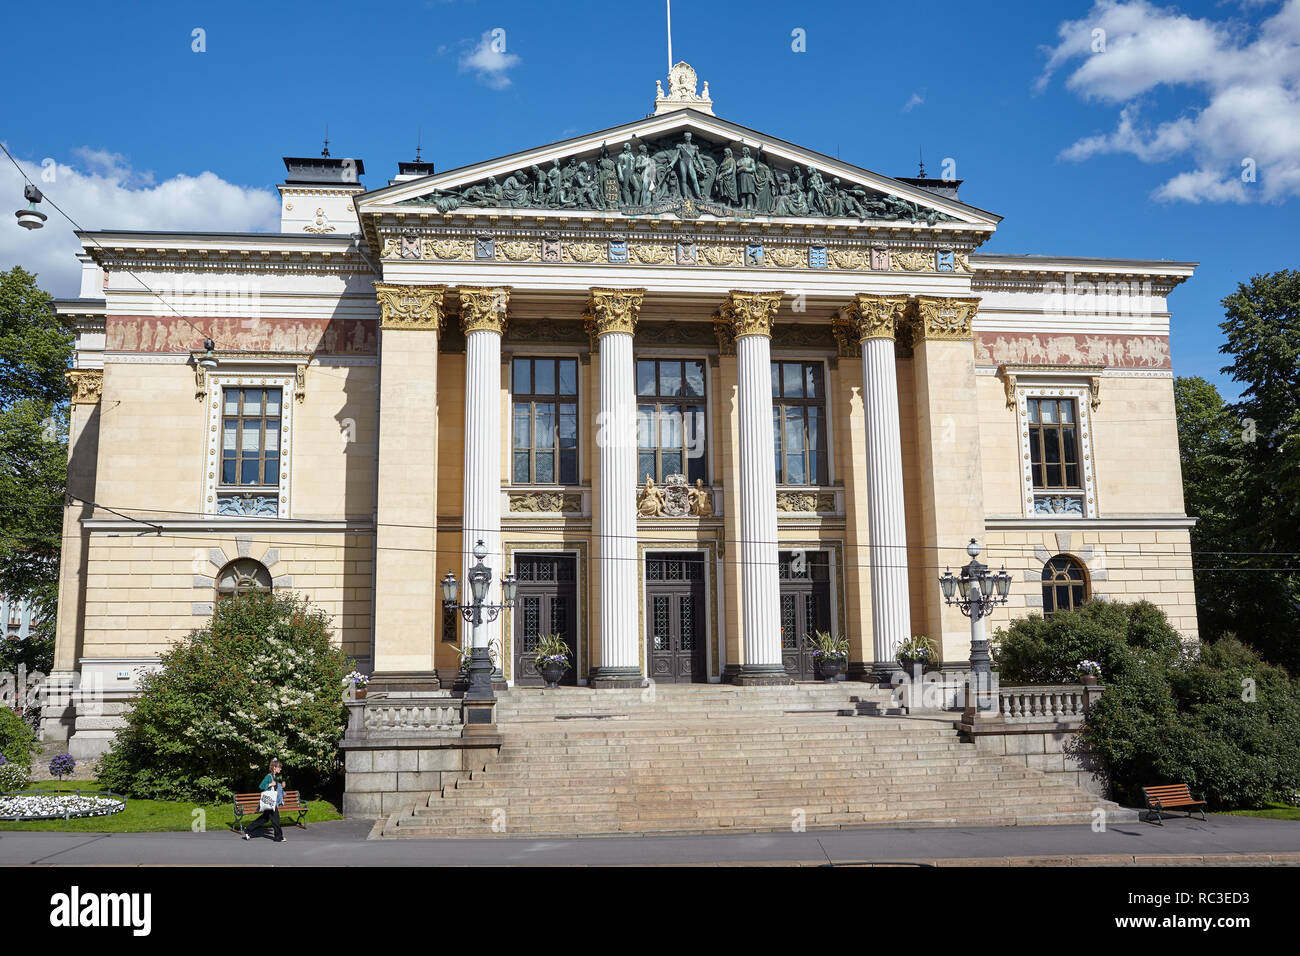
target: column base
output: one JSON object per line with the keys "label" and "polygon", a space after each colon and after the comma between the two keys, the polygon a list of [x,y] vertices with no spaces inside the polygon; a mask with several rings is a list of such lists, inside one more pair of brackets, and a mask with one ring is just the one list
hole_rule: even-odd
{"label": "column base", "polygon": [[880,677],[875,669],[876,665],[872,662],[858,661],[850,661],[845,673],[845,679],[851,681],[857,681],[871,683],[880,683]]}
{"label": "column base", "polygon": [[738,686],[771,686],[792,685],[794,682],[785,669],[783,665],[778,664],[760,665],[751,665],[744,664],[736,666],[733,671],[730,664],[725,670],[732,673],[724,673],[724,679]]}
{"label": "column base", "polygon": [[367,686],[367,694],[374,693],[421,693],[440,690],[442,685],[436,671],[418,672],[375,672]]}
{"label": "column base", "polygon": [[590,672],[589,681],[589,686],[598,689],[627,688],[640,688],[645,686],[645,679],[638,667],[593,667]]}

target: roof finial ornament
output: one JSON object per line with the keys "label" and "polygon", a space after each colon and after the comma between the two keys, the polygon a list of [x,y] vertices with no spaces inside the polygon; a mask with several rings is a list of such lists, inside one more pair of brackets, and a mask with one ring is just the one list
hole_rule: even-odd
{"label": "roof finial ornament", "polygon": [[919,162],[919,170],[917,178],[924,179],[926,178],[923,156],[923,152],[922,147],[918,146]]}
{"label": "roof finial ornament", "polygon": [[415,156],[415,162],[421,162],[421,150],[422,130],[417,127],[417,148]]}
{"label": "roof finial ornament", "polygon": [[669,90],[665,97],[660,81],[656,81],[657,91],[655,105],[655,115],[680,109],[688,108],[713,115],[712,103],[707,82],[704,83],[703,95],[697,92],[698,78],[695,70],[682,60],[671,67],[668,78]]}
{"label": "roof finial ornament", "polygon": [[328,124],[325,125],[325,136],[321,156],[328,158],[330,154],[328,147],[329,140],[328,139]]}

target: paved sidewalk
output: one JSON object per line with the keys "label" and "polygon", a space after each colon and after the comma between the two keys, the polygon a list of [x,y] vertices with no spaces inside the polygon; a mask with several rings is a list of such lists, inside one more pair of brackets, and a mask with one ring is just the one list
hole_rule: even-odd
{"label": "paved sidewalk", "polygon": [[1215,815],[1207,822],[1173,819],[1162,828],[1146,824],[1116,824],[1099,834],[1084,825],[1011,827],[832,830],[820,832],[546,840],[528,839],[366,840],[371,822],[343,821],[315,824],[305,831],[286,827],[287,843],[275,844],[268,839],[241,840],[234,832],[110,834],[31,832],[0,832],[0,865],[243,865],[376,866],[786,864],[823,865],[903,864],[958,865],[1058,865],[1172,863],[1300,863],[1300,822]]}

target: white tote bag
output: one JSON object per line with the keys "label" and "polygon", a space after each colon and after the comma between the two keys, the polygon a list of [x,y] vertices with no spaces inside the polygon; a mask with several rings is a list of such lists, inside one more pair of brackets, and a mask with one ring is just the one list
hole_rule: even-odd
{"label": "white tote bag", "polygon": [[259,802],[259,811],[275,810],[277,807],[277,800],[278,792],[275,786],[261,792]]}

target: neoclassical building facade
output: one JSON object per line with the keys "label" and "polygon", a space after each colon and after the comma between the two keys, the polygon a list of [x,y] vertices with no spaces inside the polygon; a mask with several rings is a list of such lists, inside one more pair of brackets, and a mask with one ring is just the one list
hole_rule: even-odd
{"label": "neoclassical building facade", "polygon": [[1015,574],[1010,600],[991,624],[1101,598],[1154,600],[1189,639],[1197,632],[1174,416],[1167,294],[1192,274],[1194,263],[982,253],[1000,217],[959,200],[957,181],[883,176],[718,118],[682,63],[649,118],[448,172],[406,162],[386,187],[365,189],[359,159],[287,158],[280,233],[236,234],[101,231],[83,234],[83,292],[56,305],[78,328],[56,672],[102,685],[108,709],[93,718],[67,710],[46,716],[49,735],[73,734],[74,753],[102,750],[142,668],[210,615],[215,602],[244,588],[295,589],[330,613],[340,645],[385,687],[450,687],[466,642],[465,624],[443,610],[437,581],[450,569],[463,578],[474,543],[483,540],[494,575],[517,575],[518,601],[485,631],[507,684],[537,684],[531,656],[540,635],[560,634],[574,652],[569,682],[621,687],[643,681],[768,683],[815,678],[808,638],[819,631],[848,638],[851,680],[888,672],[899,641],[920,633],[937,641],[945,664],[961,668],[969,655],[969,622],[943,602],[936,578],[978,538],[987,562]]}

